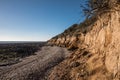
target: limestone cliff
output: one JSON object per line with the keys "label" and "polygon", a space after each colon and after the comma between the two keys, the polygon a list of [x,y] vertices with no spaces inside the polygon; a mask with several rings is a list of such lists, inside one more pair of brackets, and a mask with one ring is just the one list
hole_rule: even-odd
{"label": "limestone cliff", "polygon": [[62,33],[48,41],[48,44],[60,46],[65,47],[71,50],[74,50],[72,55],[65,60],[57,66],[54,69],[49,77],[50,80],[120,80],[120,12],[120,8],[116,8],[119,10],[111,10],[110,11],[100,15],[97,17],[93,17],[80,24],[81,25],[76,24],[66,30]]}

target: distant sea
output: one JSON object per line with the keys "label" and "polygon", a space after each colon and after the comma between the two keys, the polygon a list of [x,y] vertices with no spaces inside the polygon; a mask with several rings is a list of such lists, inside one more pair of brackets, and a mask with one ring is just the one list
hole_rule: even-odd
{"label": "distant sea", "polygon": [[44,41],[0,41],[0,44],[6,44],[19,43],[37,43],[46,42]]}

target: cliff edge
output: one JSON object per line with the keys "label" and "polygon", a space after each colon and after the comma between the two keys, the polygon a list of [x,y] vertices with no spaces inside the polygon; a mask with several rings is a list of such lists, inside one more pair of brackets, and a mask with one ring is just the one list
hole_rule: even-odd
{"label": "cliff edge", "polygon": [[[48,44],[51,45],[55,45],[68,48],[68,49],[73,51],[72,55],[55,67],[53,71],[51,73],[49,77],[49,80],[120,80],[120,8],[120,4],[119,3],[115,6],[111,6],[113,7],[109,10],[105,12],[98,15],[93,16],[90,18],[85,20],[83,23],[79,24],[75,24],[68,29],[66,30],[62,33],[54,37],[48,41]],[[119,2],[119,0],[109,0],[112,1],[117,1]]]}

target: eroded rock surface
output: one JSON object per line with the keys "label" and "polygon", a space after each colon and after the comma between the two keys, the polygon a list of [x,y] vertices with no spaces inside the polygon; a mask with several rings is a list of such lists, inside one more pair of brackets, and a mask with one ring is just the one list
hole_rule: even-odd
{"label": "eroded rock surface", "polygon": [[[55,37],[48,41],[48,44],[66,47],[71,50],[74,50],[74,53],[69,58],[65,60],[57,66],[54,69],[50,76],[50,80],[119,80],[120,78],[120,11],[112,11],[107,13],[106,13],[99,16],[97,19],[93,18],[95,21],[90,24],[91,25],[84,26],[84,28],[76,24],[74,25],[63,33]],[[76,66],[70,66],[72,65],[78,65]],[[79,65],[76,64],[80,63],[79,64]],[[93,21],[92,19],[91,21]]]}

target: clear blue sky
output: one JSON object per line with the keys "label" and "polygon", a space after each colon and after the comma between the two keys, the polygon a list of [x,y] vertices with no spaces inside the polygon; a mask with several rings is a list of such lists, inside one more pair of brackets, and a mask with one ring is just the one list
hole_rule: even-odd
{"label": "clear blue sky", "polygon": [[84,17],[82,16],[82,12],[80,8],[80,4],[83,3],[84,0],[0,0],[0,41],[45,41],[62,32],[67,28],[73,24],[76,23],[83,21]]}

